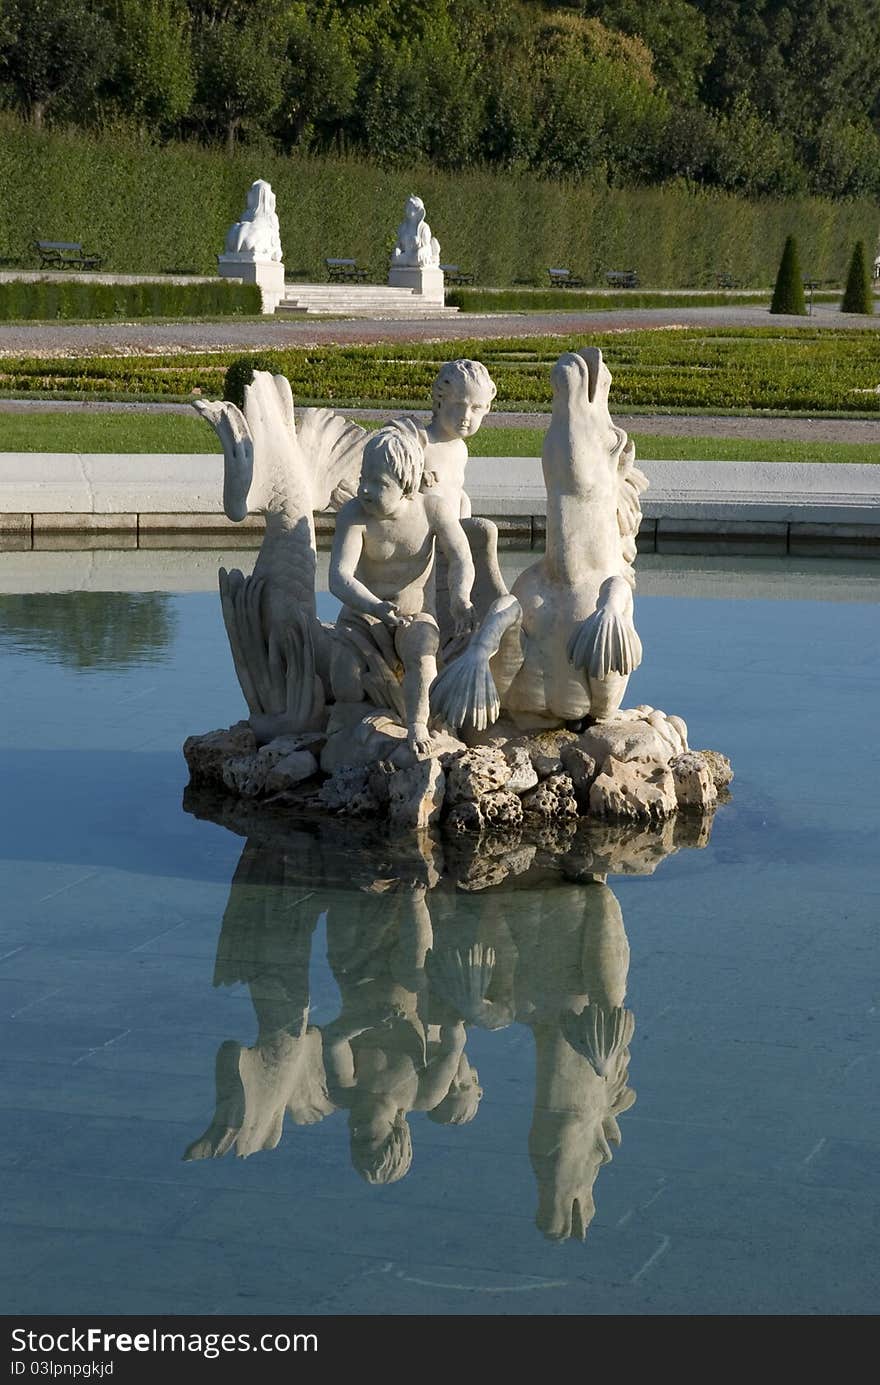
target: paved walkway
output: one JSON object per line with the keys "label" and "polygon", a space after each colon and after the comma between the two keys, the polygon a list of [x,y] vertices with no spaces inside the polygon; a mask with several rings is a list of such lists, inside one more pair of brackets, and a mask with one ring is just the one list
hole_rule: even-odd
{"label": "paved walkway", "polygon": [[[642,503],[643,520],[638,539],[641,552],[845,556],[880,557],[880,469],[871,465],[643,461],[650,484]],[[124,536],[131,546],[164,547],[174,542],[253,543],[264,526],[261,516],[251,516],[241,525],[231,525],[221,511],[222,461],[218,455],[8,454],[0,454],[0,546],[25,548],[55,546],[82,533],[107,543]],[[468,490],[476,514],[495,518],[503,544],[531,547],[544,544],[546,496],[539,458],[474,458],[468,473]],[[333,531],[333,516],[318,516],[317,532],[326,539]]]}

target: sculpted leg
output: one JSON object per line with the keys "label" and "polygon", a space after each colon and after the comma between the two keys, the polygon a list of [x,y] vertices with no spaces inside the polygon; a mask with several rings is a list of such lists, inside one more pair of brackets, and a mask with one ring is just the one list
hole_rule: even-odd
{"label": "sculpted leg", "polygon": [[397,628],[395,643],[404,668],[403,691],[409,748],[419,757],[429,755],[431,748],[428,720],[430,715],[429,692],[437,671],[437,656],[439,648],[439,629],[433,617],[424,613],[416,616],[407,625]]}

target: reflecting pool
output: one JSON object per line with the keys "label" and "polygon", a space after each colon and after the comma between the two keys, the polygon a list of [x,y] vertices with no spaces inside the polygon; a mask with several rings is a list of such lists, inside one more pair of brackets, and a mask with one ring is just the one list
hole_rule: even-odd
{"label": "reflecting pool", "polygon": [[682,818],[652,832],[581,826],[577,833],[425,845],[386,841],[372,824],[292,822],[187,791],[183,738],[233,722],[243,711],[213,590],[216,555],[134,555],[112,590],[45,591],[60,576],[28,582],[30,554],[0,556],[3,812],[0,945],[2,1028],[4,1311],[8,1314],[872,1314],[877,1310],[880,1137],[876,1060],[878,882],[876,714],[880,689],[880,578],[869,565],[639,562],[638,618],[646,655],[627,696],[685,717],[693,746],[723,750],[736,770],[730,796],[709,821]]}

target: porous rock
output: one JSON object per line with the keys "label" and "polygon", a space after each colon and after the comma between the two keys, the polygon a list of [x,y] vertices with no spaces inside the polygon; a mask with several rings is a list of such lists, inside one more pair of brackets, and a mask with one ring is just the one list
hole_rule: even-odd
{"label": "porous rock", "polygon": [[671,759],[668,767],[673,777],[678,808],[703,812],[709,811],[717,804],[718,791],[705,756],[697,752],[688,751]]}
{"label": "porous rock", "polygon": [[677,803],[674,780],[671,772],[666,766],[635,761],[625,762],[609,757],[591,788],[589,799],[590,813],[598,817],[663,819],[676,811]]}
{"label": "porous rock", "polygon": [[257,739],[247,721],[241,721],[229,728],[220,729],[201,735],[189,736],[184,742],[183,751],[193,783],[222,782],[224,765],[229,759],[257,753]]}
{"label": "porous rock", "polygon": [[550,776],[521,799],[524,812],[548,819],[560,819],[578,816],[578,806],[574,794],[572,782],[568,775],[559,773]]}
{"label": "porous rock", "polygon": [[652,709],[645,709],[646,714],[637,716],[620,714],[613,720],[596,724],[582,734],[578,743],[581,749],[602,768],[609,757],[620,762],[650,762],[665,766],[672,757],[687,750],[686,729],[679,718],[670,718]]}
{"label": "porous rock", "polygon": [[[452,807],[446,819],[446,825],[449,830],[455,833],[480,833],[483,829],[484,823],[483,816],[478,803],[474,800],[468,799],[463,799]],[[448,776],[447,778],[447,799],[448,797]]]}
{"label": "porous rock", "polygon": [[701,750],[696,753],[702,756],[707,765],[716,789],[726,788],[732,782],[734,775],[729,758],[721,753],[713,750]]}
{"label": "porous rock", "polygon": [[564,771],[571,780],[575,796],[582,811],[588,807],[590,789],[598,773],[599,767],[594,757],[576,743],[565,743],[561,749],[561,758]]}
{"label": "porous rock", "polygon": [[539,778],[543,779],[562,772],[563,767],[561,752],[563,745],[572,744],[578,741],[578,733],[564,728],[533,732],[520,737],[508,747],[508,751],[521,748],[525,749]]}
{"label": "porous rock", "polygon": [[369,772],[366,767],[356,766],[343,766],[338,769],[322,785],[318,793],[319,800],[328,810],[342,814],[354,816],[365,816],[379,813],[379,805],[369,786]]}
{"label": "porous rock", "polygon": [[490,830],[504,829],[519,826],[523,819],[523,807],[519,796],[513,792],[502,790],[482,796],[479,802],[486,828]]}
{"label": "porous rock", "polygon": [[278,761],[265,777],[265,793],[270,794],[286,791],[307,780],[319,771],[316,757],[309,749],[294,750]]}
{"label": "porous rock", "polygon": [[447,778],[446,795],[448,803],[453,806],[463,801],[479,801],[486,795],[505,789],[511,777],[511,768],[501,750],[485,747],[477,747],[441,757]]}
{"label": "porous rock", "polygon": [[516,794],[522,794],[535,787],[539,781],[538,775],[532,763],[531,757],[526,747],[522,745],[515,745],[506,748],[504,752],[506,760],[511,770],[511,774],[506,786],[508,792]]}
{"label": "porous rock", "polygon": [[434,758],[420,760],[408,768],[398,769],[387,777],[389,823],[392,829],[402,831],[426,829],[438,820],[444,799],[445,775],[438,760]]}
{"label": "porous rock", "polygon": [[[281,736],[264,746],[254,754],[234,756],[226,760],[222,770],[222,780],[227,788],[243,797],[257,797],[269,792],[277,792],[307,778],[317,770],[317,762],[313,754],[307,749],[303,749],[299,738],[295,736]],[[287,759],[291,762],[288,766],[287,775],[282,777],[277,784],[270,787],[269,780],[276,768]]]}

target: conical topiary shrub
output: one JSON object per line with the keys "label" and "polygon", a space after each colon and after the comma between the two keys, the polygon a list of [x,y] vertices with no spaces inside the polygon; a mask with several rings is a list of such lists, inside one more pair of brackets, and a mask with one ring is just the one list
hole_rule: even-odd
{"label": "conical topiary shrub", "polygon": [[802,277],[796,240],[791,234],[786,241],[778,272],[770,309],[770,313],[806,315]]}
{"label": "conical topiary shrub", "polygon": [[847,313],[870,314],[874,311],[873,293],[868,273],[867,260],[863,241],[858,241],[855,245],[850,263],[846,285],[840,311]]}

